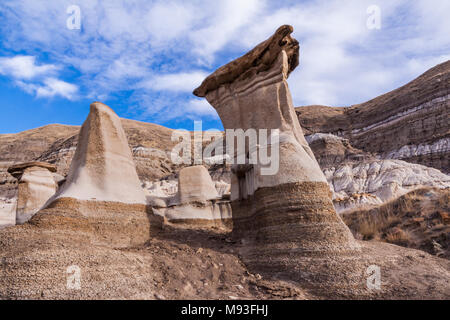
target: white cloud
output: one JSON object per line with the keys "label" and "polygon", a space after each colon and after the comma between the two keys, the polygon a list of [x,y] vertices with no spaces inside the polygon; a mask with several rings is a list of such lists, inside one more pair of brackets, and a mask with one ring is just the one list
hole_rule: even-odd
{"label": "white cloud", "polygon": [[78,89],[77,86],[64,81],[53,78],[48,78],[44,80],[45,86],[38,87],[36,91],[37,97],[47,97],[60,96],[69,99],[73,99]]}
{"label": "white cloud", "polygon": [[208,74],[204,72],[200,71],[195,71],[191,72],[186,72],[170,74],[167,74],[156,76],[150,80],[145,81],[140,85],[144,88],[159,91],[189,92],[191,92],[202,83],[202,81],[206,78]]}
{"label": "white cloud", "polygon": [[47,78],[43,80],[43,84],[29,83],[18,80],[16,84],[25,91],[30,94],[35,94],[39,98],[49,98],[59,96],[73,101],[78,90],[77,86],[67,82],[53,78]]}
{"label": "white cloud", "polygon": [[11,76],[18,79],[31,79],[39,76],[46,75],[53,73],[58,69],[54,64],[48,64],[36,65],[36,57],[32,56],[27,56],[20,55],[12,57],[0,57],[0,74]]}
{"label": "white cloud", "polygon": [[[120,103],[132,105],[133,111],[156,121],[185,116],[187,110],[208,116],[213,114],[207,105],[192,97],[191,92],[214,69],[241,55],[269,36],[282,24],[294,25],[294,37],[300,41],[300,65],[288,80],[296,105],[315,104],[348,105],[365,101],[408,82],[434,65],[449,59],[450,40],[448,36],[450,4],[449,0],[419,0],[412,2],[405,0],[322,0],[300,1],[237,0],[147,1],[143,0],[123,1],[77,0],[75,4],[80,5],[82,30],[67,30],[66,25],[66,9],[73,1],[17,0],[13,2],[1,2],[0,32],[3,52],[25,52],[34,56],[41,49],[53,64],[37,65],[35,60],[26,62],[33,67],[14,70],[15,78],[23,80],[50,77],[57,78],[55,74],[46,74],[42,68],[56,65],[75,70],[81,74],[75,80],[80,87],[76,94],[91,97],[126,97]],[[366,26],[367,7],[375,3],[381,7],[382,30],[368,30]],[[31,83],[22,83],[22,87],[37,94],[36,86],[41,86],[40,95],[63,95],[64,89],[35,81]],[[0,65],[0,72],[13,76],[11,66],[6,69]],[[207,68],[208,72],[198,71]]]}
{"label": "white cloud", "polygon": [[54,74],[59,68],[52,64],[48,64],[36,65],[36,56],[25,56],[19,55],[12,57],[0,57],[0,74],[8,76],[14,79],[15,84],[21,88],[26,92],[30,94],[34,94],[38,97],[49,97],[60,96],[70,100],[74,99],[75,95],[78,90],[77,86],[50,76]]}
{"label": "white cloud", "polygon": [[200,116],[209,116],[214,118],[218,118],[218,116],[216,110],[204,99],[193,99],[189,101],[187,105],[186,112],[192,114]]}
{"label": "white cloud", "polygon": [[[199,28],[192,31],[189,36],[193,44],[192,50],[195,55],[199,55],[207,63],[212,63],[215,53],[222,49],[226,45],[231,43],[241,36],[246,33],[245,26],[255,23],[257,18],[262,12],[265,7],[265,1],[261,0],[223,0],[221,1],[215,1],[216,6],[205,5],[206,23]],[[196,60],[201,62],[201,59]]]}

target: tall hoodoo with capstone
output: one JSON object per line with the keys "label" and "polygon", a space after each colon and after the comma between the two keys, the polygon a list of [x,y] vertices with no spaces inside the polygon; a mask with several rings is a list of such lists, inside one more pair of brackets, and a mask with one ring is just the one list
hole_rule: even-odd
{"label": "tall hoodoo with capstone", "polygon": [[258,159],[257,164],[232,164],[232,189],[231,193],[234,231],[235,236],[247,240],[252,248],[247,255],[247,260],[260,267],[280,272],[286,269],[292,256],[308,256],[354,252],[360,249],[348,228],[336,213],[331,200],[329,186],[314,156],[305,139],[295,113],[287,81],[288,75],[298,66],[299,54],[299,44],[291,35],[293,27],[286,25],[279,28],[274,35],[243,56],[221,67],[203,81],[200,87],[193,91],[195,95],[206,98],[217,111],[223,123],[225,129],[279,129],[279,142],[271,140],[265,145],[259,141],[258,148],[279,148],[279,170],[274,174],[262,174],[263,163]]}

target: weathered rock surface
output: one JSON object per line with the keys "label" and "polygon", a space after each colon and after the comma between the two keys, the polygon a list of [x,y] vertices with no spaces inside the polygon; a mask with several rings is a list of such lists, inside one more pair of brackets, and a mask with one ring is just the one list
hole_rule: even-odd
{"label": "weathered rock surface", "polygon": [[305,136],[305,137],[315,156],[322,170],[331,166],[335,166],[344,162],[358,162],[371,159],[375,159],[375,157],[369,153],[353,147],[347,139],[330,134],[317,133]]}
{"label": "weathered rock surface", "polygon": [[0,228],[8,226],[11,226],[16,224],[16,209],[17,199],[15,198],[0,198]]}
{"label": "weathered rock surface", "polygon": [[[247,263],[259,270],[272,271],[306,282],[313,287],[319,284],[312,279],[307,279],[298,269],[299,260],[319,256],[355,254],[361,248],[354,240],[349,230],[335,212],[332,204],[328,184],[304,136],[295,114],[287,82],[288,75],[298,64],[298,42],[289,35],[294,30],[289,25],[278,28],[274,36],[259,45],[249,53],[219,69],[205,80],[193,93],[199,96],[205,96],[217,111],[223,123],[225,129],[279,129],[279,143],[275,142],[271,137],[268,144],[258,140],[258,148],[279,148],[279,171],[265,175],[262,170],[265,164],[258,160],[257,164],[250,164],[248,156],[253,150],[247,151],[247,164],[237,164],[236,159],[232,168],[231,187],[231,196],[233,212],[233,233],[235,237],[249,244],[244,256]],[[268,65],[255,58],[262,51],[272,56]],[[320,278],[321,271],[314,275]]]}
{"label": "weathered rock surface", "polygon": [[[347,297],[357,295],[363,297],[376,296],[374,292],[369,292],[365,284],[364,275],[368,266],[376,262],[379,267],[392,269],[394,260],[397,265],[404,264],[404,254],[411,256],[412,252],[398,252],[390,256],[380,254],[381,244],[368,245],[356,242],[333,208],[330,190],[316,160],[305,139],[301,128],[296,120],[286,78],[298,63],[298,43],[289,36],[293,29],[284,25],[272,37],[258,46],[248,54],[221,68],[206,79],[193,93],[199,96],[205,96],[217,111],[226,129],[280,129],[280,160],[278,173],[268,177],[260,174],[260,164],[233,164],[231,182],[231,197],[233,209],[233,235],[244,244],[240,251],[246,264],[255,270],[270,276],[295,281],[305,288],[321,295]],[[441,261],[434,261],[433,266],[424,272],[416,268],[405,274],[395,271],[399,279],[413,278],[417,281],[430,278],[434,282],[443,277],[445,290],[449,288],[450,272],[440,266]],[[278,55],[277,59],[269,59],[271,66],[258,67],[259,61],[253,59],[253,53],[265,52],[265,47],[272,55]],[[405,280],[393,280],[383,294],[396,292],[396,284]],[[413,291],[423,296],[428,295],[429,289],[416,286]],[[446,296],[446,291],[438,291],[432,295]],[[278,39],[277,43],[268,45],[274,39]],[[345,159],[350,155],[342,154]],[[259,148],[268,146],[260,144]]]}
{"label": "weathered rock surface", "polygon": [[[34,129],[15,134],[0,134],[0,196],[9,199],[17,196],[17,180],[7,173],[7,168],[15,163],[29,161],[43,161],[56,165],[58,174],[66,178],[78,143],[79,126],[53,125]],[[171,141],[172,130],[158,125],[131,120],[121,119],[133,156],[139,178],[143,181],[150,181],[159,179],[171,174],[180,168],[171,162],[170,152],[176,142]]]}
{"label": "weathered rock surface", "polygon": [[329,134],[317,133],[305,137],[315,154],[333,192],[333,199],[335,207],[338,212],[350,211],[359,208],[366,208],[383,204],[412,190],[424,187],[449,188],[450,177],[434,168],[398,160],[384,160],[371,154],[352,147],[348,139]]}
{"label": "weathered rock surface", "polygon": [[55,193],[57,189],[57,185],[52,172],[56,172],[56,166],[43,162],[28,162],[11,166],[8,170],[9,173],[18,180],[18,194],[16,208],[16,224],[22,224],[26,222],[45,205],[45,204]]}
{"label": "weathered rock surface", "polygon": [[182,168],[178,175],[178,195],[176,201],[179,203],[202,202],[210,200],[215,200],[220,198],[213,182],[206,168],[201,165]]}
{"label": "weathered rock surface", "polygon": [[138,177],[126,136],[121,124],[120,118],[107,106],[97,101],[91,105],[90,114],[82,127],[79,136],[79,142],[72,161],[66,181],[53,199],[70,198],[80,200],[108,201],[125,203],[146,204],[146,199]]}
{"label": "weathered rock surface", "polygon": [[450,128],[449,124],[450,112],[450,60],[431,69],[413,81],[397,89],[364,103],[346,108],[338,108],[322,106],[310,106],[295,108],[300,122],[306,134],[321,133],[329,133],[348,139],[353,147],[378,155],[383,159],[399,159],[436,168],[446,173],[450,173]]}
{"label": "weathered rock surface", "polygon": [[[163,217],[169,222],[195,225],[199,224],[206,225],[226,226],[230,224],[231,216],[231,206],[228,199],[222,199],[217,190],[215,184],[212,180],[207,170],[203,165],[182,168],[178,174],[178,183],[174,185],[164,181],[157,184],[151,189],[153,193],[149,198],[155,214]],[[173,196],[168,196],[173,189],[177,190]]]}
{"label": "weathered rock surface", "polygon": [[[373,241],[355,242],[360,251],[335,249],[334,243],[348,243],[347,235],[342,236],[341,224],[330,204],[329,189],[323,177],[312,183],[292,183],[289,174],[307,165],[317,179],[319,174],[305,154],[315,163],[314,157],[288,112],[278,118],[276,108],[254,120],[270,129],[277,128],[282,122],[281,145],[294,144],[293,150],[284,150],[284,155],[301,151],[303,162],[294,157],[280,163],[282,171],[291,163],[290,171],[273,179],[254,180],[255,172],[245,165],[233,168],[233,182],[246,181],[245,193],[234,187],[234,202],[239,201],[238,216],[243,236],[233,233],[239,241],[234,243],[227,233],[217,233],[196,228],[186,230],[166,227],[163,233],[152,230],[154,217],[151,210],[143,204],[126,204],[121,202],[76,200],[62,197],[34,216],[28,224],[0,230],[0,298],[150,298],[213,298],[228,299],[232,296],[244,298],[404,298],[449,298],[450,262],[419,251]],[[319,163],[331,182],[336,181],[342,196],[350,199],[354,193],[361,199],[372,199],[376,205],[381,196],[412,189],[415,183],[429,182],[438,185],[448,181],[432,171],[398,161],[381,161],[375,157],[403,158],[445,168],[448,158],[441,158],[440,153],[448,143],[446,138],[406,145],[383,152],[371,151],[376,146],[352,145],[359,132],[337,137],[329,135],[330,130],[316,131],[306,126],[307,139]],[[10,212],[17,186],[14,178],[6,173],[6,168],[20,161],[42,160],[57,164],[59,175],[66,176],[78,143],[78,127],[52,125],[13,135],[0,135],[0,195],[8,199],[0,203],[0,222],[3,212]],[[285,34],[290,28],[282,28],[281,32],[235,63],[225,66],[215,77],[211,77],[197,94],[201,96],[216,91],[236,90],[248,107],[255,102],[242,98],[248,91],[238,92],[239,85],[253,79],[270,79],[270,83],[254,82],[270,88],[265,96],[276,92],[278,97],[289,97],[285,80],[296,64],[296,41]],[[165,209],[178,190],[177,172],[182,168],[170,163],[170,151],[174,144],[169,138],[172,130],[150,124],[121,119],[128,140],[139,177],[150,194],[164,199],[156,207]],[[426,194],[413,204],[417,210],[408,210],[395,203],[403,201],[403,196],[392,203],[403,219],[396,227],[406,231],[410,224],[414,226],[413,248],[420,248],[438,256],[438,245],[448,244],[448,210],[438,197],[434,206],[421,198],[431,198]],[[338,108],[304,108],[316,114],[311,122],[325,127],[348,124],[346,112]],[[439,131],[443,124],[438,112],[425,111],[416,110],[399,118],[410,121],[417,127],[420,122],[412,114],[423,118],[422,128],[432,132],[432,116]],[[226,166],[212,166],[210,170],[218,195],[227,195],[232,169]],[[82,290],[67,290],[65,270],[74,263],[82,269]],[[382,269],[381,291],[367,291],[367,266],[375,264]],[[384,128],[392,132],[384,136],[377,126],[365,129],[373,133],[379,144],[391,148],[390,135],[405,131],[407,126],[400,121],[401,132],[390,126],[390,119]],[[381,239],[402,239],[401,232],[389,225],[381,234]],[[282,51],[279,46],[285,46],[286,59],[281,72],[273,68]],[[364,217],[377,215],[389,206],[385,205],[366,210]],[[269,99],[260,104],[289,105],[289,101]],[[418,82],[414,97],[420,96],[422,84]],[[372,115],[360,117],[366,127]],[[252,275],[257,271],[263,275],[264,281],[259,280]],[[242,128],[255,126],[252,122],[243,122]],[[423,242],[418,233],[425,234],[429,242]],[[357,181],[353,185],[348,183],[348,176]],[[383,110],[376,110],[377,116],[383,117]],[[435,100],[433,109],[441,102],[448,102]],[[222,116],[227,117],[227,103]],[[261,89],[251,85],[249,91]],[[301,175],[306,181],[313,176]],[[358,116],[352,116],[353,121],[359,121]],[[230,115],[227,123],[234,123]]]}
{"label": "weathered rock surface", "polygon": [[336,166],[323,169],[332,190],[334,192],[333,199],[335,207],[338,212],[350,211],[359,207],[366,208],[375,205],[380,205],[397,198],[415,189],[423,187],[432,187],[444,189],[450,188],[450,177],[436,169],[399,160],[371,160],[362,162],[347,162]]}

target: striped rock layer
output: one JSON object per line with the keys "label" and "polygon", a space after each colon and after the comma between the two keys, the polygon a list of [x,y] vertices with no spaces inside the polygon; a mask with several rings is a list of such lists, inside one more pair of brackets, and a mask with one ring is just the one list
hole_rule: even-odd
{"label": "striped rock layer", "polygon": [[[303,270],[298,270],[299,260],[310,258],[322,258],[326,256],[352,256],[361,249],[350,232],[333,208],[330,191],[325,178],[304,136],[296,116],[287,82],[288,75],[298,64],[298,42],[290,36],[293,29],[289,26],[281,26],[273,36],[242,57],[219,69],[205,80],[202,85],[193,92],[199,96],[205,96],[217,111],[223,123],[225,129],[279,129],[279,141],[270,139],[266,145],[259,140],[258,149],[264,148],[272,150],[279,148],[279,166],[276,174],[263,174],[261,169],[268,167],[259,161],[255,164],[234,164],[232,168],[231,187],[231,194],[233,217],[233,232],[235,237],[248,245],[243,255],[246,262],[258,270],[279,273],[285,275],[291,279],[296,279],[308,269],[311,263],[306,264]],[[321,274],[330,274],[328,270],[318,269],[315,274],[316,278],[321,278]],[[318,285],[312,278],[311,286]],[[253,150],[246,149],[247,154]]]}

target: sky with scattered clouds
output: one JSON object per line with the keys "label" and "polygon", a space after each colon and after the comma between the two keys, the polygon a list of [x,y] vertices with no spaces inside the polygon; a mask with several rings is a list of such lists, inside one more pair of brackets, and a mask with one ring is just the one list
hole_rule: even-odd
{"label": "sky with scattered clouds", "polygon": [[[222,65],[240,56],[271,35],[280,25],[291,24],[294,28],[294,37],[300,41],[300,64],[288,80],[295,106],[315,104],[346,106],[363,102],[403,85],[437,64],[450,59],[450,0],[289,0],[281,1],[259,0],[203,0],[181,1],[117,0],[1,0],[0,6],[0,133],[12,133],[52,123],[81,124],[87,116],[91,101],[101,101],[109,105],[122,117],[161,124],[169,127],[192,129],[194,120],[203,120],[203,129],[223,127],[215,111],[204,99],[197,98],[191,94],[206,76]],[[79,8],[81,28],[77,28],[77,8]],[[373,24],[379,12],[379,24]]]}

